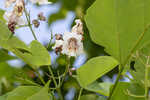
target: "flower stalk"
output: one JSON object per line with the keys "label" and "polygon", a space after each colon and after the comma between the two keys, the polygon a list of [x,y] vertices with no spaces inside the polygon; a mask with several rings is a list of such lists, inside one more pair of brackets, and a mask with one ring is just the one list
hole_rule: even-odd
{"label": "flower stalk", "polygon": [[33,30],[30,18],[30,16],[26,10],[26,8],[24,8],[25,15],[27,20],[29,29],[30,29],[35,40],[37,40],[37,38],[34,31]]}

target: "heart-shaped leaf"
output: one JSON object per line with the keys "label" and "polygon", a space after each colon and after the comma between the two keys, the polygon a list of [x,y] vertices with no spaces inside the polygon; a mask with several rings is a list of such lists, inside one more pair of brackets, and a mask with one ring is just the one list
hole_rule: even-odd
{"label": "heart-shaped leaf", "polygon": [[20,86],[12,91],[13,92],[9,92],[6,98],[6,100],[50,100],[50,97],[48,93],[49,88],[48,90],[49,86],[49,82],[44,86],[46,87],[40,88],[42,87],[32,86]]}
{"label": "heart-shaped leaf", "polygon": [[85,87],[93,82],[98,78],[102,76],[114,68],[118,65],[118,62],[113,58],[109,56],[99,56],[101,57],[96,57],[91,59],[85,64],[78,69],[77,71],[77,75],[79,82],[82,87]]}
{"label": "heart-shaped leaf", "polygon": [[122,65],[123,66],[125,66],[129,60],[129,59],[133,53],[147,42],[149,42],[150,32],[149,26],[150,24],[150,12],[149,14],[150,8],[150,0],[96,0],[92,6],[88,9],[87,14],[85,17],[86,22],[88,27],[93,41],[98,44],[104,46],[107,52],[108,53],[117,59]]}

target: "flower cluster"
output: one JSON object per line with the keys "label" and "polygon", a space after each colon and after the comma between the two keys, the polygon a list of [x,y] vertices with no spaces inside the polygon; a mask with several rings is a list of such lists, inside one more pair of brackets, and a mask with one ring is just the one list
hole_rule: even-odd
{"label": "flower cluster", "polygon": [[[3,17],[4,17],[4,18],[7,22],[9,30],[13,33],[14,33],[15,27],[17,25],[24,25],[25,23],[25,22],[21,17],[23,14],[25,8],[25,4],[24,0],[5,0],[5,7],[7,8],[11,6],[13,4],[15,4],[12,11],[6,12],[5,13]],[[49,0],[29,0],[33,3],[44,4],[49,4],[51,3],[47,1]],[[46,20],[42,13],[41,13],[38,15],[39,19],[40,20],[44,21]],[[34,24],[36,24],[36,26],[39,26],[37,22],[34,21]]]}
{"label": "flower cluster", "polygon": [[78,20],[75,20],[76,25],[74,25],[71,31],[72,32],[65,32],[64,35],[56,34],[55,38],[56,40],[55,39],[55,44],[53,48],[55,50],[56,54],[60,53],[68,55],[69,57],[72,56],[76,57],[77,56],[83,53],[84,53],[83,46],[83,41],[82,43],[83,37],[83,24],[80,19],[76,19]]}
{"label": "flower cluster", "polygon": [[33,20],[32,23],[34,26],[34,27],[38,28],[40,25],[40,21],[46,21],[46,17],[44,16],[43,12],[41,12],[37,15],[38,17],[38,18]]}
{"label": "flower cluster", "polygon": [[10,12],[5,12],[4,17],[4,18],[8,23],[7,22],[9,30],[13,33],[14,33],[15,27],[16,25],[20,25],[25,23],[24,22],[22,18],[20,17],[23,15],[25,3],[24,4],[24,0],[6,0],[5,7],[9,7],[12,3],[16,3],[15,6],[14,6],[12,11]]}

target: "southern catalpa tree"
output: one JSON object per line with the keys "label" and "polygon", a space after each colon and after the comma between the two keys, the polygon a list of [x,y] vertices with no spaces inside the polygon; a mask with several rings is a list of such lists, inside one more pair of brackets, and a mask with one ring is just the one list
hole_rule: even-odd
{"label": "southern catalpa tree", "polygon": [[[150,0],[3,0],[0,12],[0,100],[149,100],[150,98],[150,38],[149,40],[150,34]],[[56,21],[65,18],[70,12],[74,13],[75,17],[72,17],[73,22],[70,26],[70,30],[63,33],[59,33],[50,32],[49,27],[47,33],[49,41],[43,41],[46,43],[41,43],[39,40],[40,36],[36,33],[38,28],[41,35],[40,28],[44,28],[43,24],[44,24],[51,28],[51,24]],[[27,28],[28,28],[34,39],[28,46],[23,40],[19,39],[17,31],[20,29],[25,30],[18,33],[28,37],[26,33]],[[59,5],[60,9],[56,12],[47,16],[47,15],[42,7],[47,7],[47,10],[52,10],[49,8],[57,6],[55,4]],[[23,64],[16,68],[9,61],[12,60],[21,60]],[[31,14],[31,7],[35,7],[39,11],[37,15],[35,13]],[[32,18],[33,14],[36,18]]]}

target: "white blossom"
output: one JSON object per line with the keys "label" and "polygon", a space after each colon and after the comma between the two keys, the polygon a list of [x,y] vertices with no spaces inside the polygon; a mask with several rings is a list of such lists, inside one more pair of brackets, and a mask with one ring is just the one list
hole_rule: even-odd
{"label": "white blossom", "polygon": [[7,8],[11,5],[17,1],[15,0],[5,0],[5,7]]}
{"label": "white blossom", "polygon": [[13,10],[14,14],[16,14],[18,16],[22,16],[22,15],[24,11],[24,7],[25,5],[24,0],[17,0],[16,5],[15,5]]}
{"label": "white blossom", "polygon": [[84,31],[83,33],[83,24],[81,20],[80,19],[76,19],[75,21],[76,25],[74,25],[71,31],[72,32],[83,35]]}
{"label": "white blossom", "polygon": [[74,57],[78,56],[83,53],[84,53],[83,48],[82,37],[83,36],[76,33],[69,32],[65,32],[63,38],[64,41],[62,49],[62,54],[65,54],[69,56],[74,56]]}
{"label": "white blossom", "polygon": [[8,25],[8,22],[16,22],[18,26],[19,25],[24,25],[25,23],[24,19],[21,17],[16,16],[13,12],[5,12],[3,16],[3,17],[7,22]]}
{"label": "white blossom", "polygon": [[77,24],[73,27],[71,32],[65,32],[63,36],[62,35],[58,35],[57,33],[56,37],[55,46],[52,48],[55,49],[56,53],[59,52],[63,54],[68,55],[69,57],[73,56],[76,57],[83,53],[84,53],[83,42],[82,43],[83,37],[83,25],[80,19],[79,19],[75,21],[76,23]]}
{"label": "white blossom", "polygon": [[52,3],[47,0],[30,0],[33,4],[38,3],[40,5],[46,4],[50,4]]}
{"label": "white blossom", "polygon": [[52,48],[52,49],[56,49],[58,47],[62,46],[64,42],[63,40],[55,40],[55,44]]}
{"label": "white blossom", "polygon": [[63,52],[62,51],[62,49],[64,41],[62,40],[56,40],[55,43],[55,45],[51,48],[55,50],[56,54]]}
{"label": "white blossom", "polygon": [[23,13],[24,9],[25,4],[24,6],[24,0],[17,0],[15,5],[12,11],[6,11],[3,16],[4,18],[7,22],[7,24],[10,23],[14,23],[14,22],[18,25],[24,25],[25,23],[25,22],[21,17]]}

